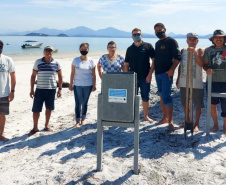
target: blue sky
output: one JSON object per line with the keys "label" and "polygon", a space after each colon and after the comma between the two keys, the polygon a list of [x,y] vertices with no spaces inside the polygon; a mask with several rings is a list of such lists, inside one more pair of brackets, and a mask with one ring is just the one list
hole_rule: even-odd
{"label": "blue sky", "polygon": [[10,30],[19,31],[26,31],[38,29],[45,27],[64,30],[77,27],[78,26],[85,26],[95,30],[108,27],[112,27],[126,31],[130,31],[135,27],[141,28],[143,32],[152,34],[154,23],[161,22],[165,24],[168,33],[171,32],[184,34],[188,32],[195,32],[201,35],[212,34],[215,29],[223,29],[226,33],[226,21],[225,23],[226,5],[225,0],[144,0],[0,0],[1,12],[0,10],[1,23],[0,34]]}

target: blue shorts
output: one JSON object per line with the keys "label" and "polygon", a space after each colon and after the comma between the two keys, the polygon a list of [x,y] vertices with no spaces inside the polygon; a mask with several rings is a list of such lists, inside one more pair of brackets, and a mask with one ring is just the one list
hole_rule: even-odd
{"label": "blue shorts", "polygon": [[155,76],[158,90],[157,94],[162,97],[163,102],[165,106],[170,107],[174,106],[173,105],[172,99],[171,96],[171,90],[173,81],[173,77],[174,76],[170,77],[170,81],[167,73],[163,73],[161,74],[156,74]]}
{"label": "blue shorts", "polygon": [[150,95],[149,97],[150,91],[150,83],[147,83],[145,79],[143,80],[137,80],[137,84],[138,86],[137,90],[140,88],[141,93],[142,101],[146,102],[150,100],[149,99]]}
{"label": "blue shorts", "polygon": [[34,99],[32,110],[32,112],[42,112],[43,103],[45,102],[45,105],[46,109],[50,110],[54,110],[54,103],[56,91],[56,89],[36,89]]}

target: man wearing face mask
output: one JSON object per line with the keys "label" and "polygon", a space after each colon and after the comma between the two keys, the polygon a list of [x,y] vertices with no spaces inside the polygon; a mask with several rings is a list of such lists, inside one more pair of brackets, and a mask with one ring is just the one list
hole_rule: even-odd
{"label": "man wearing face mask", "polygon": [[152,65],[151,70],[151,75],[155,69],[155,74],[158,90],[158,95],[160,96],[160,100],[163,117],[157,124],[168,123],[168,130],[174,130],[173,119],[173,105],[171,95],[171,87],[172,87],[174,71],[178,65],[180,61],[181,55],[178,44],[173,38],[169,37],[168,38],[165,34],[166,30],[165,26],[161,23],[157,23],[154,27],[155,33],[158,38],[160,40],[156,42],[155,47],[155,60]]}
{"label": "man wearing face mask", "polygon": [[[5,142],[9,140],[8,138],[4,137],[4,130],[6,118],[6,117],[4,116],[9,114],[9,102],[11,102],[14,98],[14,96],[16,81],[15,71],[14,64],[13,60],[9,57],[6,56],[2,54],[3,46],[4,45],[2,41],[0,39],[0,141],[1,141]],[[11,89],[9,84],[11,78]],[[10,79],[9,77],[10,75]]]}
{"label": "man wearing face mask", "polygon": [[150,44],[142,41],[142,37],[141,30],[138,28],[134,28],[132,31],[132,37],[134,41],[134,43],[128,48],[126,52],[125,63],[125,71],[133,71],[137,73],[137,82],[138,88],[140,88],[141,93],[142,101],[144,116],[144,120],[148,121],[151,123],[154,121],[148,116],[149,104],[150,84],[151,80],[150,63],[150,58],[154,61],[155,53],[153,46]]}
{"label": "man wearing face mask", "polygon": [[[35,99],[34,100],[32,109],[33,115],[33,120],[34,124],[33,128],[29,133],[28,135],[32,135],[39,131],[38,126],[38,122],[40,114],[40,112],[42,112],[43,103],[45,102],[46,109],[45,114],[46,118],[44,130],[47,131],[52,131],[52,130],[49,126],[49,122],[51,115],[51,114],[55,107],[54,104],[57,85],[56,80],[56,75],[58,75],[59,88],[57,92],[57,97],[61,97],[62,83],[62,73],[60,65],[53,57],[52,59],[53,52],[53,48],[50,46],[46,46],[44,49],[44,57],[41,58],[37,60],[36,61],[34,65],[33,70],[31,77],[31,86],[30,97]],[[37,75],[37,84],[35,92],[34,91],[34,86],[36,77]]]}

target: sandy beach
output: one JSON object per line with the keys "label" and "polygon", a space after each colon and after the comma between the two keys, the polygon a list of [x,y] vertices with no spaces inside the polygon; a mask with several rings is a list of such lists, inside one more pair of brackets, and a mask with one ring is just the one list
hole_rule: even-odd
{"label": "sandy beach", "polygon": [[[9,185],[13,184],[24,185],[43,185],[45,184],[52,185],[94,184],[119,185],[117,184],[164,185],[192,185],[197,185],[202,184],[207,185],[221,185],[226,184],[226,137],[222,132],[222,125],[223,121],[219,114],[219,122],[220,130],[207,136],[205,135],[206,111],[206,94],[204,100],[205,104],[200,121],[200,131],[192,137],[188,133],[188,137],[185,141],[184,134],[184,130],[178,127],[179,123],[184,123],[184,115],[180,100],[179,90],[175,87],[175,82],[177,74],[175,74],[172,92],[174,104],[174,114],[175,132],[170,132],[166,130],[167,124],[160,125],[152,124],[143,120],[143,113],[141,103],[140,106],[140,126],[139,175],[133,175],[133,128],[104,127],[104,135],[102,172],[96,172],[97,124],[97,97],[100,92],[101,86],[101,81],[97,73],[97,90],[90,95],[86,125],[78,128],[73,128],[75,123],[74,114],[74,106],[75,106],[73,93],[66,88],[62,89],[62,98],[56,98],[55,105],[55,109],[51,116],[50,125],[54,132],[44,132],[44,107],[39,120],[39,132],[32,136],[28,137],[28,133],[32,129],[33,123],[31,110],[33,101],[29,96],[30,88],[30,78],[34,62],[39,57],[35,56],[17,57],[12,56],[15,62],[17,82],[14,101],[10,105],[10,114],[7,118],[4,135],[10,139],[7,143],[0,142],[0,185]],[[156,122],[161,119],[161,112],[159,98],[156,94],[157,90],[154,75],[152,80],[149,116]],[[72,54],[70,55],[56,54],[55,57],[60,63],[62,67],[63,77],[63,81],[69,82],[72,58],[79,55]],[[90,55],[96,63],[101,55],[100,53]]]}

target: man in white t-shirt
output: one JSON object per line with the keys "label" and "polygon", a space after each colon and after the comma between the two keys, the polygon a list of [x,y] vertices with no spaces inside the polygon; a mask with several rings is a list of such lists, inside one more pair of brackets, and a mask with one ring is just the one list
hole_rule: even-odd
{"label": "man in white t-shirt", "polygon": [[[9,57],[6,56],[2,54],[3,46],[4,45],[2,41],[0,39],[0,141],[6,142],[6,141],[10,140],[4,136],[4,130],[6,118],[6,117],[4,116],[9,114],[9,102],[11,102],[14,98],[14,96],[16,81],[15,71],[14,64],[13,60]],[[10,82],[10,76],[11,78],[11,89],[9,84]]]}
{"label": "man in white t-shirt", "polygon": [[[200,49],[196,49],[196,47],[198,43],[198,35],[195,33],[188,33],[187,36],[187,40],[188,48],[182,49],[181,52],[181,60],[180,65],[178,69],[178,73],[177,82],[176,81],[177,88],[180,88],[181,102],[185,113],[186,95],[186,86],[187,66],[187,58],[188,52],[194,53],[193,54],[193,99],[194,105],[196,109],[196,116],[194,128],[194,132],[198,132],[199,130],[199,121],[202,109],[204,106],[203,100],[204,94],[202,76],[202,71],[203,63],[202,58],[204,54],[204,53],[203,49],[199,48]],[[183,127],[183,124],[178,125],[182,127]]]}

